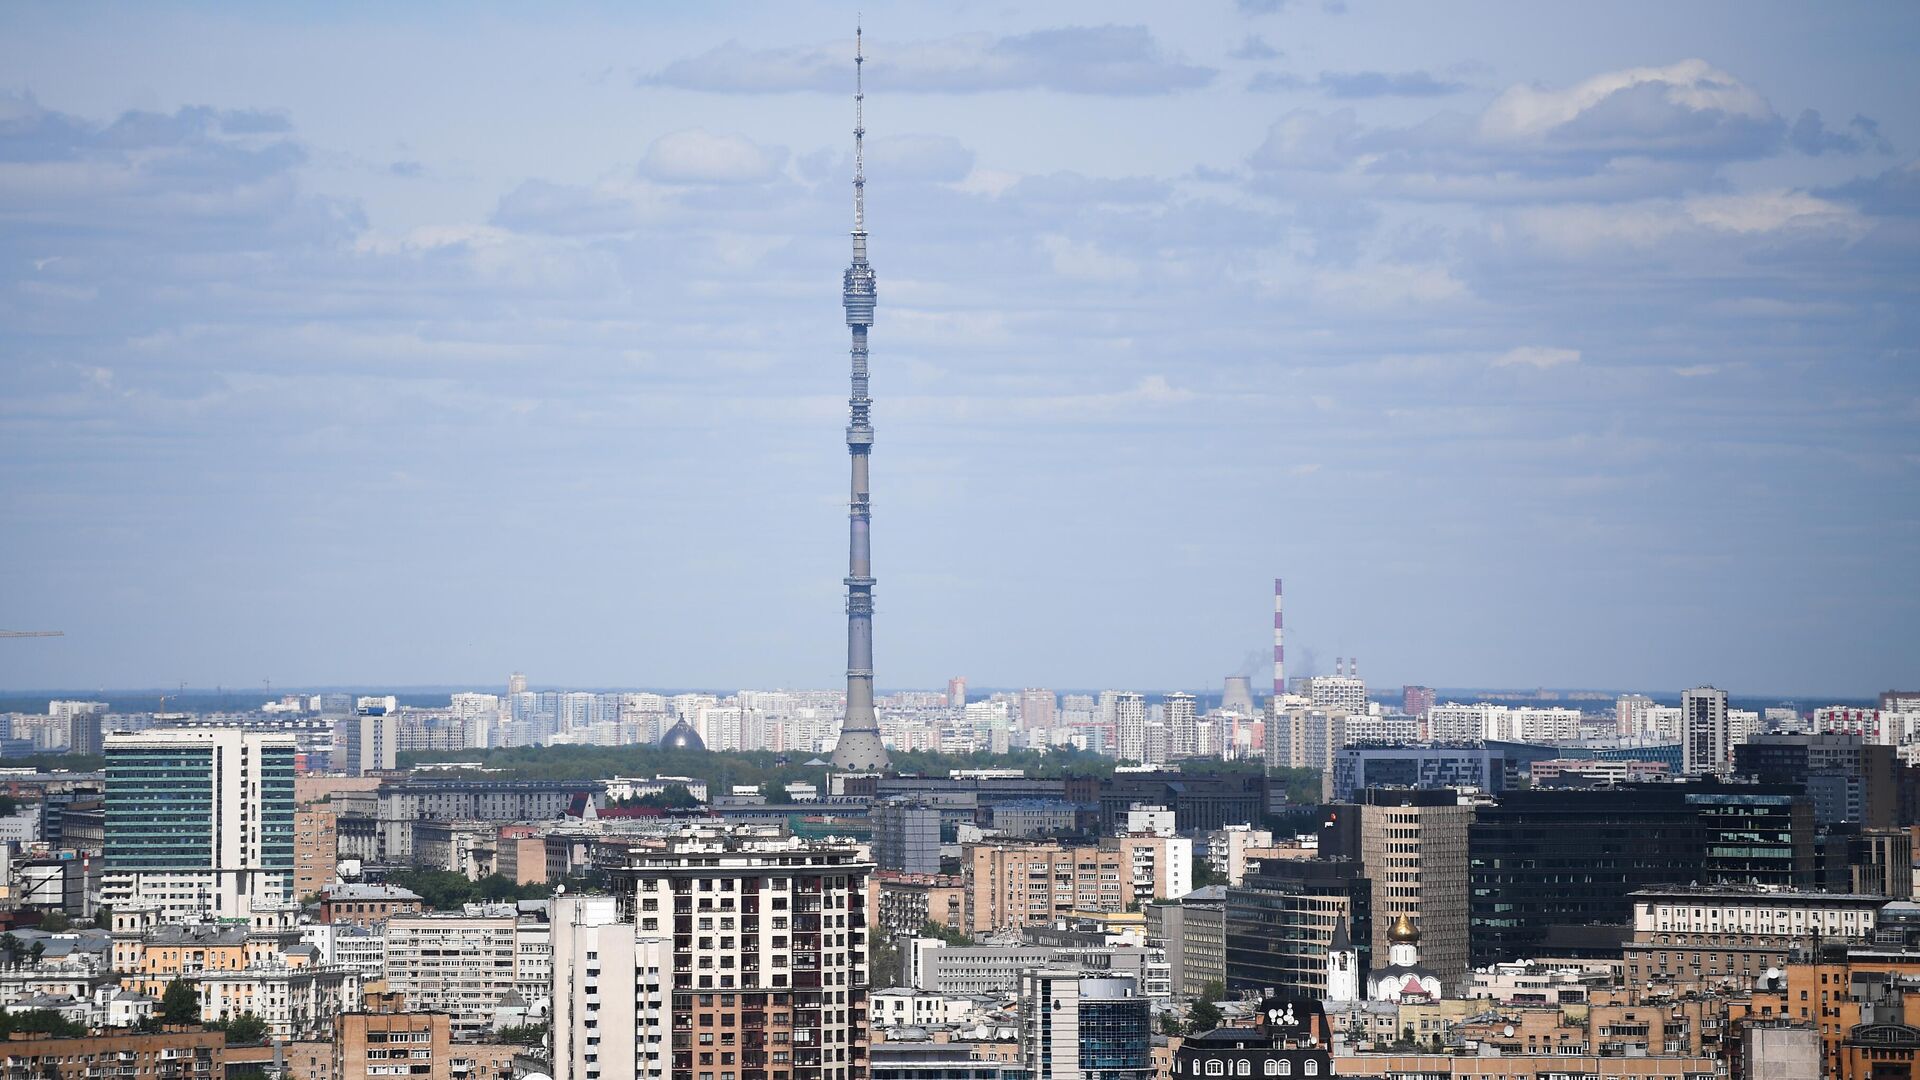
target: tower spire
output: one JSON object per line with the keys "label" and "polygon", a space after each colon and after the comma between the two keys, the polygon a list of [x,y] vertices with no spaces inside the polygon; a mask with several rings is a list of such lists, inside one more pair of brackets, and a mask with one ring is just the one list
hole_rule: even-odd
{"label": "tower spire", "polygon": [[864,117],[863,68],[864,64],[862,28],[856,23],[856,92],[855,96],[856,120],[854,131],[854,174],[853,178],[855,261],[865,262],[864,187]]}
{"label": "tower spire", "polygon": [[868,385],[868,334],[876,304],[876,277],[867,260],[867,235],[864,217],[864,109],[862,32],[857,24],[854,148],[852,262],[843,275],[843,305],[851,336],[851,368],[850,421],[845,433],[851,461],[851,488],[849,510],[849,572],[845,580],[848,623],[848,656],[846,706],[841,732],[831,759],[833,766],[845,770],[870,771],[884,769],[890,762],[878,728],[874,704],[872,629],[874,579],[871,568],[869,467],[873,433]]}

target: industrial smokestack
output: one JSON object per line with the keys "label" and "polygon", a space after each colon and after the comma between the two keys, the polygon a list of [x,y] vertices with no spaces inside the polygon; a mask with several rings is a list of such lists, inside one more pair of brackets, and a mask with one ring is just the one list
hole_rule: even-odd
{"label": "industrial smokestack", "polygon": [[1273,661],[1273,692],[1276,709],[1285,692],[1284,647],[1282,597],[1282,579],[1276,578],[1274,582]]}

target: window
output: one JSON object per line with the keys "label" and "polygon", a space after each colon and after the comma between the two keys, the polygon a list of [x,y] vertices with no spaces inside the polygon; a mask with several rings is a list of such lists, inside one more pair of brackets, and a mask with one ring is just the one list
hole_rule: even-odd
{"label": "window", "polygon": [[1303,1074],[1309,1076],[1317,1076],[1319,1073],[1319,1065],[1317,1060],[1309,1059],[1304,1064]]}

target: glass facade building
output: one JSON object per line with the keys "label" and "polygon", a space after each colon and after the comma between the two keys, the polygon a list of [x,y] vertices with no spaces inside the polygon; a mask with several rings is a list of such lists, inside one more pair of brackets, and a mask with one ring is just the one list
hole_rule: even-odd
{"label": "glass facade building", "polygon": [[168,920],[206,917],[241,918],[258,908],[293,902],[295,737],[289,734],[222,728],[184,728],[111,735],[105,739],[104,856],[103,900],[113,906],[156,908]]}
{"label": "glass facade building", "polygon": [[1605,789],[1516,791],[1477,811],[1469,832],[1469,906],[1471,962],[1474,966],[1544,956],[1617,956],[1632,916],[1628,894],[1637,889],[1688,884],[1760,884],[1803,889],[1811,884],[1814,866],[1812,805],[1798,787],[1709,783],[1619,785]]}

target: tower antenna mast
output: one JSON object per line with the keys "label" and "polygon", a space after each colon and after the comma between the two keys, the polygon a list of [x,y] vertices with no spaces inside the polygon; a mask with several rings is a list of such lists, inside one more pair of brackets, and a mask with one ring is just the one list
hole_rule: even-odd
{"label": "tower antenna mast", "polygon": [[874,670],[872,644],[874,578],[871,565],[869,464],[873,435],[869,395],[868,336],[876,304],[876,277],[867,260],[867,236],[864,214],[864,133],[863,38],[857,23],[855,60],[856,76],[854,146],[852,262],[843,275],[843,305],[851,336],[851,371],[850,418],[845,437],[851,461],[851,486],[849,510],[849,572],[845,580],[848,623],[848,653],[846,711],[831,762],[836,769],[852,771],[885,770],[890,761],[879,731],[874,705]]}

